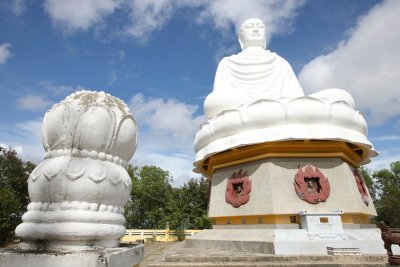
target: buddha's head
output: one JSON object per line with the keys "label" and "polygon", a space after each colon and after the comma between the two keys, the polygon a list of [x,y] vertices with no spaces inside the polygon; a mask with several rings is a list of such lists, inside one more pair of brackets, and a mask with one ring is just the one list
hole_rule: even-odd
{"label": "buddha's head", "polygon": [[264,49],[266,48],[266,33],[265,26],[262,20],[257,18],[251,18],[246,20],[242,23],[242,24],[240,28],[239,35],[239,42],[242,50],[243,50],[251,46],[255,46],[260,47]]}

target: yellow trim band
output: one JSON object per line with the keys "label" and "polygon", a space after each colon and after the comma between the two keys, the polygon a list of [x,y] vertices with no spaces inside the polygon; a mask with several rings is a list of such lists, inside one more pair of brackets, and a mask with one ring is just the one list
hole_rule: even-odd
{"label": "yellow trim band", "polygon": [[[258,224],[300,224],[300,218],[298,214],[279,214],[277,215],[260,215],[238,216],[233,216],[215,217],[211,218],[214,225],[240,225],[251,224],[249,225]],[[360,213],[348,213],[341,215],[342,223],[345,224],[369,224],[370,222],[369,215]]]}

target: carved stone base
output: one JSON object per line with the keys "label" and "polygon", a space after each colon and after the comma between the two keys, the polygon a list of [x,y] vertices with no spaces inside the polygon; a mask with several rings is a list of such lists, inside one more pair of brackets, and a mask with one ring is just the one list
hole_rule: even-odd
{"label": "carved stone base", "polygon": [[50,211],[41,211],[31,210],[23,215],[24,223],[20,224],[16,229],[16,234],[21,237],[22,242],[20,244],[21,249],[37,250],[56,249],[83,250],[92,246],[109,247],[114,247],[118,246],[119,238],[125,234],[126,230],[124,225],[125,219],[122,214],[106,211],[102,212],[98,211],[68,210]]}
{"label": "carved stone base", "polygon": [[18,226],[15,231],[17,236],[22,240],[21,248],[37,250],[45,250],[64,249],[79,250],[86,249],[93,245],[108,248],[117,246],[121,237],[125,234],[124,205],[128,197],[131,184],[129,176],[123,167],[111,161],[74,157],[68,154],[71,150],[66,150],[67,155],[63,154],[54,158],[47,158],[33,171],[28,180],[29,193],[32,201],[27,207],[28,211],[22,216],[23,223]]}
{"label": "carved stone base", "polygon": [[132,246],[104,249],[93,249],[82,251],[72,251],[64,250],[40,252],[32,251],[23,251],[19,249],[6,249],[0,250],[0,266],[27,267],[67,267],[71,266],[78,267],[129,267],[136,266],[143,260],[144,250],[144,245],[134,245]]}

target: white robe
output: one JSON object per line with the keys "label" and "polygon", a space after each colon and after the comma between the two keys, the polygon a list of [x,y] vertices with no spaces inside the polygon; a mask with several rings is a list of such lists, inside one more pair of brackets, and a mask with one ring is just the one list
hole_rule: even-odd
{"label": "white robe", "polygon": [[219,64],[216,72],[213,91],[224,90],[230,91],[234,94],[238,94],[244,103],[253,102],[260,99],[274,99],[282,97],[291,97],[289,98],[299,97],[304,95],[303,91],[291,67],[287,61],[275,53],[258,47],[249,47],[238,54],[223,58]]}

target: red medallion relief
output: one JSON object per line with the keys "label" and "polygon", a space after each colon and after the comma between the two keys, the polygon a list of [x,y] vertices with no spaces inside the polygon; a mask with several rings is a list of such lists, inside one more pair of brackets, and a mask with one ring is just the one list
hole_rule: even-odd
{"label": "red medallion relief", "polygon": [[357,170],[354,170],[354,174],[357,186],[361,196],[363,202],[368,206],[369,204],[369,198],[368,196],[366,187],[363,179],[360,174]]}
{"label": "red medallion relief", "polygon": [[324,175],[318,168],[308,164],[304,168],[299,168],[294,178],[294,184],[296,192],[299,198],[312,204],[317,204],[321,202],[325,202],[329,196],[330,192],[330,185],[328,179]]}
{"label": "red medallion relief", "polygon": [[225,196],[226,202],[230,204],[234,207],[237,208],[245,204],[249,201],[251,189],[251,181],[247,175],[247,170],[243,174],[241,169],[237,172],[238,173],[234,172],[227,182],[227,186]]}

